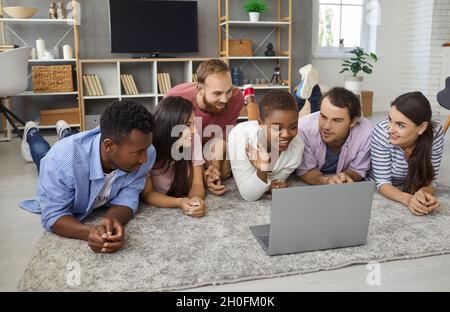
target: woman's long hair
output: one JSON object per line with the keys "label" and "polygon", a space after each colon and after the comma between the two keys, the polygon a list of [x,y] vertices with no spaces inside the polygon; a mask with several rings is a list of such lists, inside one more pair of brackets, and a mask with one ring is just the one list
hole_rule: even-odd
{"label": "woman's long hair", "polygon": [[175,161],[171,152],[173,146],[179,138],[171,135],[173,127],[185,124],[190,117],[193,111],[191,102],[181,97],[169,96],[160,101],[154,112],[155,128],[153,134],[153,144],[157,153],[155,164],[153,168],[157,175],[162,175],[168,171],[172,162],[173,164],[174,176],[173,181],[167,195],[175,197],[181,197],[188,194],[192,181],[192,161],[183,159]]}
{"label": "woman's long hair", "polygon": [[405,192],[413,194],[421,188],[430,184],[435,176],[435,172],[432,163],[431,154],[432,156],[432,147],[434,139],[434,130],[437,124],[431,121],[432,116],[431,105],[425,96],[420,92],[411,92],[402,95],[395,99],[391,106],[393,106],[405,116],[419,126],[424,122],[428,122],[428,127],[418,138],[414,148],[408,160],[408,172],[403,190]]}

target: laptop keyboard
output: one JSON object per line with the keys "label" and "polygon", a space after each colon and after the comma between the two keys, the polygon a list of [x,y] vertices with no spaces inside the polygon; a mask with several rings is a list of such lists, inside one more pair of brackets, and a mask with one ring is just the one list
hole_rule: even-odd
{"label": "laptop keyboard", "polygon": [[268,247],[269,243],[269,236],[267,235],[263,235],[259,237],[263,243],[264,245]]}

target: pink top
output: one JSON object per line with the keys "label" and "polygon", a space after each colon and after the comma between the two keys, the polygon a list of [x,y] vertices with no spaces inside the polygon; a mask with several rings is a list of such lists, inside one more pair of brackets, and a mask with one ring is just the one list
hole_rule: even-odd
{"label": "pink top", "polygon": [[[235,126],[241,110],[244,105],[244,96],[239,88],[233,88],[232,96],[221,114],[217,116],[201,111],[196,101],[197,89],[197,83],[187,82],[176,86],[169,91],[165,96],[180,96],[190,101],[193,105],[195,117],[201,118],[201,127],[196,123],[198,131],[203,134],[205,128],[209,125],[217,125],[221,127],[223,134],[226,134],[226,125]],[[202,136],[203,145],[211,137],[208,133]],[[223,139],[227,140],[227,134]],[[230,132],[232,127],[231,126],[229,130]]]}
{"label": "pink top", "polygon": [[[341,150],[337,167],[337,173],[349,169],[357,173],[362,177],[366,177],[371,165],[371,156],[370,152],[372,132],[374,127],[371,121],[360,117],[358,124],[351,129],[348,137]],[[320,136],[319,124],[320,112],[316,112],[299,119],[299,135],[305,144],[302,162],[296,172],[299,177],[308,171],[315,169],[321,170],[325,162],[326,152],[326,145],[322,140]]]}
{"label": "pink top", "polygon": [[[149,174],[150,174],[152,179],[153,188],[157,193],[167,194],[167,193],[171,187],[173,181],[174,175],[174,168],[172,163],[164,174],[160,174],[161,171],[156,169],[152,169]],[[205,162],[202,156],[202,150],[199,146],[200,140],[197,134],[195,138],[192,146],[198,147],[193,149],[192,158],[192,162],[194,167],[199,166],[203,166]]]}

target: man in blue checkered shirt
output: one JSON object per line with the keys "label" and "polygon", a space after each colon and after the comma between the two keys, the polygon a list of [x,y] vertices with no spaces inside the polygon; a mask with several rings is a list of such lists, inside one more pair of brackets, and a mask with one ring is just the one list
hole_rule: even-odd
{"label": "man in blue checkered shirt", "polygon": [[[39,174],[36,200],[22,202],[21,207],[27,210],[41,213],[42,225],[46,230],[65,237],[86,240],[94,252],[110,253],[120,249],[124,243],[124,225],[132,218],[138,207],[140,193],[144,187],[146,175],[154,164],[156,153],[152,145],[153,119],[151,113],[142,105],[129,101],[116,101],[101,115],[100,128],[72,135],[66,135],[51,148],[39,133],[38,128],[26,127],[24,139],[30,153],[29,157],[33,159],[38,167]],[[93,210],[105,206],[110,207],[99,225],[83,224],[81,221],[91,214]]]}

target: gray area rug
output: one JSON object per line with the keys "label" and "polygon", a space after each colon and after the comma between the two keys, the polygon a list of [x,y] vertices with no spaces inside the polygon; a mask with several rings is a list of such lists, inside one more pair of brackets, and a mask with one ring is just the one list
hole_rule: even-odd
{"label": "gray area rug", "polygon": [[[62,238],[45,232],[39,240],[19,285],[19,291],[152,291],[177,290],[202,286],[290,275],[341,268],[353,264],[415,258],[450,253],[450,188],[439,186],[437,194],[443,204],[440,209],[431,215],[424,217],[413,216],[406,207],[387,200],[376,194],[373,202],[368,243],[364,246],[270,257],[265,254],[249,229],[250,225],[269,223],[270,200],[265,199],[252,203],[242,201],[234,184],[231,180],[228,184],[231,191],[221,198],[211,196],[207,197],[208,212],[204,218],[196,219],[185,216],[179,209],[165,209],[143,206],[138,214],[126,227],[126,247],[114,254],[95,254],[89,248],[86,242]],[[74,281],[73,274],[79,265],[79,285]],[[99,218],[98,212],[88,222]]]}

